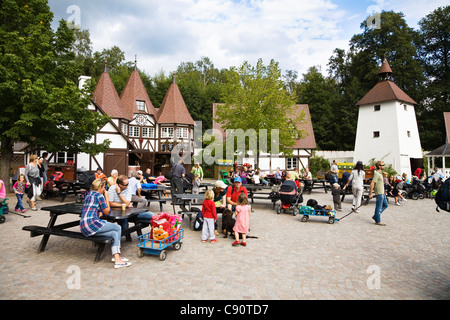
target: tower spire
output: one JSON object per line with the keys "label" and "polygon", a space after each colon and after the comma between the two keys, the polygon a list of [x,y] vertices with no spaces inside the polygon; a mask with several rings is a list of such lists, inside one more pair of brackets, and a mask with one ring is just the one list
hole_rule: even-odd
{"label": "tower spire", "polygon": [[378,73],[379,77],[379,81],[382,81],[389,80],[393,81],[393,72],[386,58],[387,57],[384,57],[383,62],[380,68]]}
{"label": "tower spire", "polygon": [[137,70],[137,56],[135,53],[135,63],[134,70],[138,71]]}
{"label": "tower spire", "polygon": [[104,63],[104,73],[108,73],[107,64],[107,58],[105,58]]}

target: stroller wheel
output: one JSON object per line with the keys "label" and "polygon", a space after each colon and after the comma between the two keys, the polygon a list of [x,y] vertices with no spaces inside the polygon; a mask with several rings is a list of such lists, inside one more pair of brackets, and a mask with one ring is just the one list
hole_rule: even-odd
{"label": "stroller wheel", "polygon": [[419,198],[419,197],[418,193],[414,192],[411,196],[412,199],[414,200],[418,200]]}
{"label": "stroller wheel", "polygon": [[425,197],[426,196],[422,193],[421,193],[418,195],[419,199],[424,199]]}

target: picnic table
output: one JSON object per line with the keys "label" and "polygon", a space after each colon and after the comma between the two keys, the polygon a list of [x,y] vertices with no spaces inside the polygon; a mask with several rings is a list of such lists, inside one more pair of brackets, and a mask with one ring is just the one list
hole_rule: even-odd
{"label": "picnic table", "polygon": [[147,205],[149,206],[151,202],[158,202],[160,206],[160,210],[162,213],[163,209],[163,204],[165,204],[167,200],[163,198],[163,194],[168,190],[166,186],[164,185],[157,185],[157,188],[148,188],[142,187],[141,189],[141,193],[143,190],[146,194],[145,196],[147,201]]}
{"label": "picnic table", "polygon": [[75,180],[62,179],[60,180],[55,182],[56,187],[59,189],[60,200],[62,203],[65,199],[67,195],[72,194],[76,196],[77,194],[81,192],[81,183]]}
{"label": "picnic table", "polygon": [[323,189],[327,194],[327,188],[330,186],[326,184],[329,182],[325,179],[319,179],[313,178],[312,180],[304,179],[298,179],[305,185],[304,190],[309,192],[310,195],[312,191],[314,189]]}
{"label": "picnic table", "polygon": [[177,194],[173,193],[172,196],[172,202],[174,215],[176,212],[175,205],[181,206],[180,207],[182,211],[178,212],[178,214],[181,214],[183,219],[185,214],[188,215],[190,225],[192,220],[192,215],[197,213],[192,210],[192,205],[194,200],[197,200],[197,204],[201,205],[204,199],[204,194]]}
{"label": "picnic table", "polygon": [[[251,184],[243,184],[243,188],[244,187],[247,189],[248,193],[248,197],[251,201],[252,205],[254,203],[254,199],[270,199],[274,209],[276,202],[280,199],[277,197],[271,197],[270,194],[272,191],[272,186],[259,185]],[[266,191],[269,190],[269,193],[263,191]]]}
{"label": "picnic table", "polygon": [[[24,226],[21,230],[29,231],[31,237],[40,236],[42,235],[43,237],[38,248],[37,253],[43,252],[51,235],[54,235],[91,241],[98,245],[98,248],[94,263],[99,261],[106,244],[112,242],[112,238],[103,236],[96,236],[86,237],[79,231],[66,230],[68,229],[79,226],[80,222],[81,212],[83,204],[73,203],[68,203],[60,205],[43,207],[41,210],[48,211],[50,212],[50,218],[47,227],[37,226]],[[101,216],[103,217],[101,218],[111,222],[117,222],[126,219],[134,223],[134,226],[122,231],[122,236],[127,236],[136,231],[139,236],[143,235],[141,229],[147,226],[147,224],[141,223],[136,220],[138,214],[148,211],[146,209],[128,208],[125,211],[120,208],[111,208],[110,214]],[[57,218],[61,215],[65,215],[66,214],[70,214],[78,216],[76,220],[69,222],[56,225]]]}

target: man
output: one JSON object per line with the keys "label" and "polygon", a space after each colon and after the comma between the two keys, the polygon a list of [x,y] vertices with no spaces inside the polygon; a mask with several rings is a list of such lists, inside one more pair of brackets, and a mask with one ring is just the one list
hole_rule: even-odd
{"label": "man", "polygon": [[43,160],[42,165],[44,169],[43,176],[43,184],[44,186],[47,181],[47,180],[48,162],[47,158],[48,154],[47,152],[44,152],[42,155]]}
{"label": "man", "polygon": [[[111,208],[117,208],[121,207],[123,203],[128,207],[132,207],[132,193],[129,187],[129,182],[128,178],[124,175],[119,175],[116,182],[116,185],[111,186],[108,191],[109,195],[109,204]],[[147,211],[138,215],[137,221],[150,224],[150,222],[154,213]],[[128,220],[121,220],[120,224],[123,230],[128,229],[129,225]],[[131,237],[127,237],[127,240],[131,239]]]}
{"label": "man", "polygon": [[333,185],[333,184],[338,182],[338,170],[337,161],[335,160],[333,160],[330,170],[332,179],[331,180],[330,184]]}
{"label": "man", "polygon": [[129,184],[128,189],[130,189],[131,195],[131,202],[136,202],[137,204],[136,208],[141,209],[147,204],[147,200],[141,196],[141,185],[137,177],[138,176],[137,172],[133,171],[130,173],[131,177],[128,181],[129,181]]}
{"label": "man", "polygon": [[388,203],[386,197],[384,187],[383,177],[382,172],[385,166],[384,161],[376,161],[376,171],[374,171],[374,175],[371,184],[370,183],[369,200],[373,197],[371,192],[375,191],[376,203],[375,212],[372,218],[375,222],[375,224],[380,226],[384,226],[387,224],[381,223],[381,213],[388,207]]}
{"label": "man", "polygon": [[144,174],[143,172],[143,179],[145,183],[149,183],[153,180],[155,180],[155,177],[151,175],[151,169],[149,168],[147,168],[145,172]]}
{"label": "man", "polygon": [[172,173],[173,175],[171,181],[171,187],[174,192],[178,194],[182,194],[184,193],[183,182],[182,180],[185,176],[185,169],[183,165],[185,163],[181,160],[179,160],[178,164],[175,164],[172,168]]}
{"label": "man", "polygon": [[233,185],[227,189],[226,197],[228,209],[234,212],[237,205],[237,201],[239,196],[242,192],[248,197],[247,189],[246,188],[242,186],[242,180],[239,176],[234,179]]}

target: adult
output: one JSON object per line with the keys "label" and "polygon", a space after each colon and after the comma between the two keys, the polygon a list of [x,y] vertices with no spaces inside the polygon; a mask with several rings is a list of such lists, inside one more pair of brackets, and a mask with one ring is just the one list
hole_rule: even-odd
{"label": "adult", "polygon": [[141,185],[137,177],[138,176],[136,171],[132,171],[130,174],[131,177],[128,179],[129,183],[128,188],[131,192],[131,202],[136,203],[136,208],[140,209],[144,208],[147,203],[146,199],[142,197],[141,192]]}
{"label": "adult", "polygon": [[376,161],[376,170],[374,173],[372,181],[370,185],[369,198],[370,200],[373,196],[372,194],[375,190],[376,203],[374,216],[372,218],[375,222],[376,225],[384,226],[387,224],[381,223],[381,215],[388,206],[388,204],[385,193],[382,172],[385,166],[384,161]]}
{"label": "adult", "polygon": [[118,175],[118,171],[115,169],[114,168],[111,172],[111,176],[109,178],[108,176],[107,183],[108,187],[113,186],[111,185],[116,185],[116,183]]}
{"label": "adult", "polygon": [[247,166],[244,166],[241,172],[240,170],[238,176],[241,178],[242,184],[247,184],[248,182],[247,178],[248,178],[249,175],[248,168]]}
{"label": "adult", "polygon": [[[129,181],[126,175],[119,175],[117,179],[117,184],[110,187],[108,191],[109,195],[109,204],[112,208],[117,207],[117,208],[122,207],[122,204],[124,204],[128,207],[132,207],[132,191],[129,187]],[[138,215],[137,220],[141,222],[149,224],[151,220],[154,213],[147,211]],[[123,230],[127,230],[129,226],[128,220],[120,220],[120,224]],[[131,239],[129,236],[127,239]]]}
{"label": "adult", "polygon": [[287,172],[285,178],[285,179],[282,184],[282,186],[290,186],[294,188],[297,193],[298,191],[298,187],[294,180],[293,179],[292,172]]}
{"label": "adult", "polygon": [[110,211],[108,192],[106,190],[106,182],[102,179],[97,179],[92,183],[91,190],[85,198],[80,221],[80,228],[83,235],[89,237],[94,235],[109,236],[113,238],[113,242],[111,246],[111,249],[113,257],[112,261],[115,262],[114,268],[130,267],[131,263],[127,259],[120,256],[120,248],[121,228],[118,224],[111,223],[101,219],[101,215],[108,215]]}
{"label": "adult", "polygon": [[185,169],[183,165],[185,163],[181,160],[179,160],[178,163],[173,166],[172,169],[171,187],[174,192],[178,194],[183,194],[184,192],[183,182],[182,180],[185,176]]}
{"label": "adult", "polygon": [[[42,157],[38,157],[38,160],[37,165],[39,169],[40,181],[41,179],[40,189],[41,193],[42,193],[44,182],[43,184],[44,176],[44,172],[45,170],[43,165],[44,159]],[[39,195],[38,197],[37,195],[36,200],[42,200],[42,199]]]}
{"label": "adult", "polygon": [[331,185],[338,182],[338,170],[337,161],[335,160],[334,159],[330,168],[331,180],[330,185],[331,183]]}
{"label": "adult", "polygon": [[200,181],[203,180],[204,176],[204,173],[202,167],[200,166],[198,161],[196,161],[193,168],[192,169],[191,173],[195,174],[193,175],[198,175],[198,178]]}
{"label": "adult", "polygon": [[359,207],[361,206],[361,202],[363,194],[364,188],[363,186],[365,177],[365,173],[362,161],[357,161],[357,162],[353,170],[344,187],[345,190],[348,186],[351,181],[352,183],[352,190],[353,198],[352,211],[359,213]]}
{"label": "adult", "polygon": [[223,211],[226,207],[227,202],[226,197],[226,191],[228,186],[221,180],[217,180],[214,185],[213,191],[214,193],[214,198],[213,200],[216,206],[216,212],[220,213],[224,212]]}
{"label": "adult", "polygon": [[48,165],[47,155],[48,157],[48,152],[44,152],[42,155],[43,160],[42,165],[44,169],[43,176],[43,184],[44,186],[48,179],[47,177]]}
{"label": "adult", "polygon": [[25,169],[25,178],[27,182],[28,192],[27,190],[28,202],[32,211],[37,211],[35,204],[36,198],[41,195],[40,183],[41,185],[40,173],[39,168],[37,164],[38,160],[38,156],[35,154],[30,155],[30,159]]}
{"label": "adult", "polygon": [[149,183],[154,180],[155,180],[155,177],[151,175],[151,170],[150,168],[146,168],[145,172],[143,173],[143,177],[144,183]]}
{"label": "adult", "polygon": [[279,167],[278,166],[274,174],[275,176],[275,184],[281,184],[282,177],[282,173]]}
{"label": "adult", "polygon": [[242,181],[240,177],[235,177],[234,181],[232,186],[227,188],[226,196],[227,204],[228,209],[230,209],[233,213],[235,210],[236,205],[237,207],[237,201],[240,194],[243,193],[248,197],[248,193],[246,188],[242,186]]}

